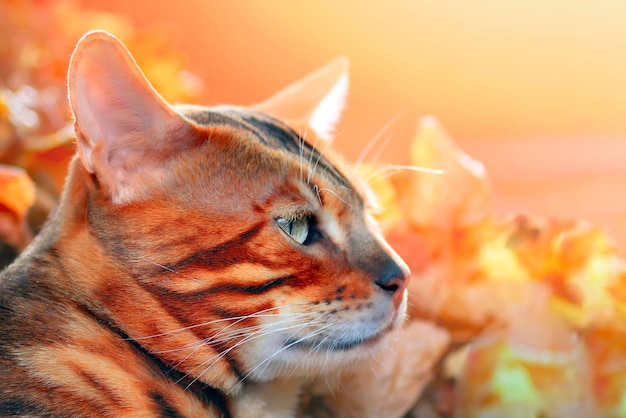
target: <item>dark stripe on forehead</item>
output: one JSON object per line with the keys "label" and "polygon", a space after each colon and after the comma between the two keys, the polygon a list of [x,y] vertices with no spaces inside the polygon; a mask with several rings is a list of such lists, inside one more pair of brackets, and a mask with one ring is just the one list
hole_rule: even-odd
{"label": "dark stripe on forehead", "polygon": [[254,114],[242,114],[241,117],[256,129],[266,141],[265,144],[273,148],[284,149],[297,156],[300,155],[301,150],[306,153],[311,153],[316,151],[294,131],[290,128],[278,121],[267,118],[262,118]]}
{"label": "dark stripe on forehead", "polygon": [[213,111],[206,109],[199,110],[195,109],[193,112],[189,112],[185,115],[193,121],[203,126],[220,125],[225,125],[234,127],[238,129],[251,129],[245,122],[238,117],[233,117],[229,115],[230,111]]}
{"label": "dark stripe on forehead", "polygon": [[331,177],[339,186],[350,187],[349,181],[315,148],[289,127],[280,121],[264,114],[234,107],[217,107],[217,108],[197,110],[187,116],[195,122],[202,125],[223,125],[237,128],[249,132],[261,143],[271,148],[284,150],[290,153],[297,159],[302,159],[303,163],[311,162],[317,172],[323,171],[326,176]]}
{"label": "dark stripe on forehead", "polygon": [[279,121],[258,113],[250,113],[240,115],[243,119],[256,127],[262,136],[266,138],[268,146],[283,149],[288,151],[298,159],[302,158],[303,162],[311,162],[312,165],[311,170],[316,165],[315,172],[323,171],[325,175],[330,177],[338,184],[342,186],[348,187],[349,183],[345,177],[315,148],[292,129]]}
{"label": "dark stripe on forehead", "polygon": [[218,112],[205,109],[199,111],[194,109],[195,111],[191,113],[187,113],[186,116],[194,122],[204,126],[227,126],[242,130],[248,131],[254,135],[256,139],[265,144],[267,143],[264,138],[260,136],[253,126],[243,120],[231,109],[225,110]]}

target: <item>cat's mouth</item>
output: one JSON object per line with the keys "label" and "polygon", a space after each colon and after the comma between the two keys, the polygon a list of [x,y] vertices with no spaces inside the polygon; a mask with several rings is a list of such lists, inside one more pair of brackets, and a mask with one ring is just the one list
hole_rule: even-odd
{"label": "cat's mouth", "polygon": [[348,351],[355,348],[371,347],[379,343],[388,332],[394,328],[394,323],[392,322],[381,329],[369,336],[359,336],[347,338],[343,335],[336,339],[325,337],[321,339],[290,339],[286,340],[283,346],[286,348],[291,348],[311,350],[344,351]]}
{"label": "cat's mouth", "polygon": [[366,338],[349,341],[321,341],[323,342],[306,341],[298,342],[293,346],[300,348],[333,351],[347,351],[359,347],[369,347],[377,344],[387,332],[387,330],[385,330]]}
{"label": "cat's mouth", "polygon": [[[294,334],[286,336],[282,342],[280,351],[286,350],[303,351],[313,354],[317,352],[329,352],[346,353],[352,350],[358,350],[366,352],[377,349],[390,332],[401,326],[405,318],[404,314],[407,302],[406,291],[403,297],[400,308],[377,312],[368,318],[363,318],[359,320],[343,318],[335,318],[336,322],[322,333],[320,329],[309,329],[306,334]],[[327,324],[321,328],[325,328],[330,324]]]}

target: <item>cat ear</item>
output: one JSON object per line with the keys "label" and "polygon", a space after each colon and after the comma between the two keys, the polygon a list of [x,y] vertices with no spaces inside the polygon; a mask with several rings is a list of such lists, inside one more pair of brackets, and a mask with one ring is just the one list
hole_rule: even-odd
{"label": "cat ear", "polygon": [[70,106],[74,115],[79,157],[86,170],[96,175],[109,189],[113,201],[117,203],[128,201],[140,191],[145,173],[157,169],[175,148],[184,147],[193,135],[189,135],[191,127],[151,86],[126,48],[117,38],[103,31],[95,31],[85,35],[78,43],[71,59],[68,75],[68,89]]}
{"label": "cat ear", "polygon": [[330,139],[335,125],[339,118],[344,106],[348,88],[348,69],[349,63],[346,57],[339,57],[320,69],[284,89],[265,101],[252,107],[252,108],[269,114],[280,119],[295,128],[300,128],[308,125],[319,136],[324,139]]}

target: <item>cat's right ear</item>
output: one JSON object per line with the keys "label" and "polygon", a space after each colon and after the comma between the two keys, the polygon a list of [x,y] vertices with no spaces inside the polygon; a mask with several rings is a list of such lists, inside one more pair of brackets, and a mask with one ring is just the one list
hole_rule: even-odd
{"label": "cat's right ear", "polygon": [[178,149],[185,147],[194,137],[190,123],[172,109],[169,105],[151,86],[124,45],[114,36],[102,31],[94,31],[86,34],[78,43],[72,56],[68,74],[68,86],[69,100],[74,117],[77,136],[78,154],[86,170],[96,175],[102,184],[106,185],[114,203],[128,202],[137,196],[147,194],[146,173],[156,173],[170,155]]}
{"label": "cat's right ear", "polygon": [[347,94],[349,81],[348,76],[349,60],[344,57],[338,57],[323,67],[285,88],[261,103],[254,105],[252,108],[269,114],[283,121],[295,129],[305,129],[309,127],[320,137],[324,139],[330,139],[335,126],[338,121],[345,104],[345,98]]}

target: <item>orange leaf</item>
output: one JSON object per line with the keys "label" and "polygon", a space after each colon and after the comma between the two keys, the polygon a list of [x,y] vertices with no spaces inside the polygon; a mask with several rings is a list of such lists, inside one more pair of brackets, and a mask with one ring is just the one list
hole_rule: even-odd
{"label": "orange leaf", "polygon": [[0,165],[0,205],[4,206],[11,211],[21,223],[25,218],[27,210],[35,202],[35,188],[32,181],[24,170],[13,166]]}

